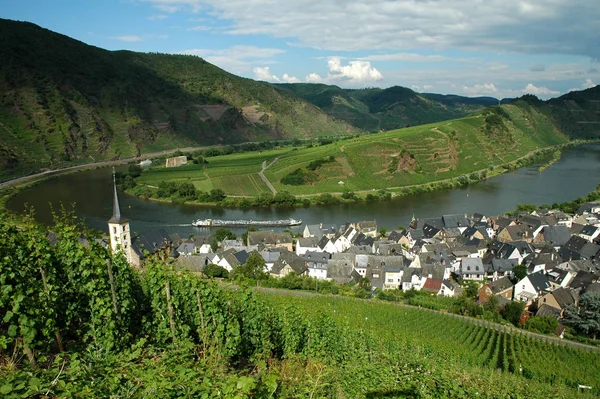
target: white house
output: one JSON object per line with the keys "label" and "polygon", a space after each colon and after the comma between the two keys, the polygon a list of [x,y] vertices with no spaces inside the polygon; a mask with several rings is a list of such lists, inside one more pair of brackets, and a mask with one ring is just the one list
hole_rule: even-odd
{"label": "white house", "polygon": [[303,237],[297,239],[296,244],[296,251],[295,251],[298,256],[302,256],[308,251],[320,251],[318,244],[319,244],[319,239],[316,237]]}
{"label": "white house", "polygon": [[520,280],[514,287],[513,300],[524,302],[528,304],[551,289],[551,284],[547,276],[542,272],[538,272],[529,275]]}
{"label": "white house", "polygon": [[384,266],[384,282],[383,289],[400,289],[402,285],[402,281],[403,271],[401,267],[397,266]]}
{"label": "white house", "polygon": [[481,258],[462,258],[461,261],[460,273],[463,279],[466,280],[483,281],[486,273]]}

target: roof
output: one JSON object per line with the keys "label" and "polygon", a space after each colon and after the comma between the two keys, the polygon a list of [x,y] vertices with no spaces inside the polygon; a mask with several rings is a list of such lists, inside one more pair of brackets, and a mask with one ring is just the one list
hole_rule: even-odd
{"label": "roof", "polygon": [[501,293],[513,287],[512,283],[508,277],[504,277],[487,284],[494,295]]}
{"label": "roof", "polygon": [[551,287],[550,281],[543,271],[539,271],[541,272],[534,273],[527,276],[527,277],[532,284],[536,292],[541,292]]}
{"label": "roof", "polygon": [[342,284],[349,282],[352,278],[353,267],[352,263],[342,260],[330,260],[328,264],[327,273],[327,278],[332,279],[337,283]]}
{"label": "roof", "polygon": [[508,272],[512,271],[514,267],[518,264],[518,260],[516,259],[507,259],[495,258],[491,260],[492,269],[493,271],[500,272]]}
{"label": "roof", "polygon": [[462,274],[484,274],[485,272],[481,258],[461,258],[461,265],[460,269]]}
{"label": "roof", "polygon": [[544,240],[554,246],[558,246],[563,245],[568,242],[571,236],[569,228],[565,226],[558,225],[554,226],[544,226],[541,232],[543,236]]}
{"label": "roof", "polygon": [[438,234],[441,230],[431,225],[427,224],[426,223],[423,227],[423,231],[424,237],[429,238],[431,238]]}
{"label": "roof", "polygon": [[555,318],[559,318],[561,315],[561,310],[557,309],[554,307],[546,304],[542,304],[536,313],[536,316],[547,316]]}
{"label": "roof", "polygon": [[305,248],[315,248],[318,246],[320,239],[315,236],[316,237],[308,237],[306,238],[302,237],[297,239],[297,245],[298,245]]}
{"label": "roof", "polygon": [[299,275],[303,273],[306,269],[304,260],[293,252],[285,251],[280,253],[281,254],[278,260],[274,264],[271,270],[271,274],[279,274],[284,269],[286,265],[289,265],[295,273]]}
{"label": "roof", "polygon": [[579,253],[588,242],[587,240],[581,237],[574,235],[570,237],[570,239],[564,244],[564,248],[570,251],[574,252]]}
{"label": "roof", "polygon": [[171,244],[169,234],[163,229],[158,229],[160,230],[150,231],[134,237],[132,239],[131,247],[139,256],[143,257],[146,251],[151,254],[155,253],[157,251],[162,248],[169,246]]}
{"label": "roof", "polygon": [[569,286],[574,289],[581,288],[584,292],[589,285],[597,281],[598,277],[594,274],[590,272],[584,271],[579,271],[570,283]]}
{"label": "roof", "polygon": [[441,288],[443,281],[443,279],[439,278],[428,278],[425,282],[422,289],[426,291],[435,292],[439,292]]}
{"label": "roof", "polygon": [[268,245],[285,244],[292,243],[292,238],[289,232],[280,232],[276,233],[272,231],[248,231],[248,245],[254,245],[263,244]]}
{"label": "roof", "polygon": [[560,287],[552,292],[552,294],[561,308],[565,308],[567,306],[575,304],[575,298],[571,289],[569,289],[562,287]]}
{"label": "roof", "polygon": [[307,226],[304,228],[308,230],[308,234],[311,236],[317,237],[319,239],[323,236],[323,232],[321,226],[322,225],[316,224],[314,225],[305,225]]}
{"label": "roof", "polygon": [[448,228],[457,227],[469,227],[471,223],[470,222],[468,218],[464,215],[460,214],[454,214],[450,215],[444,215],[442,216],[442,220],[444,224],[444,227]]}
{"label": "roof", "polygon": [[590,225],[585,225],[581,231],[580,230],[580,234],[591,236],[595,234],[598,229],[596,226]]}
{"label": "roof", "polygon": [[182,244],[175,250],[181,254],[190,254],[194,252],[195,247],[196,246],[192,243],[187,242]]}
{"label": "roof", "polygon": [[128,219],[124,218],[121,214],[120,209],[117,192],[115,172],[114,167],[113,170],[113,184],[114,188],[113,209],[113,213],[111,219],[107,222],[110,223],[124,223],[128,221]]}

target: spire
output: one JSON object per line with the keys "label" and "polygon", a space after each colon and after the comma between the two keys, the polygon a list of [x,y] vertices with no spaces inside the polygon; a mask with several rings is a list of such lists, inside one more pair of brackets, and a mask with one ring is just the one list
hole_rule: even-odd
{"label": "spire", "polygon": [[122,217],[121,214],[118,199],[116,184],[116,173],[114,167],[113,168],[113,180],[114,192],[113,209],[113,213],[112,218],[107,222],[110,223],[120,223],[128,221],[127,219]]}

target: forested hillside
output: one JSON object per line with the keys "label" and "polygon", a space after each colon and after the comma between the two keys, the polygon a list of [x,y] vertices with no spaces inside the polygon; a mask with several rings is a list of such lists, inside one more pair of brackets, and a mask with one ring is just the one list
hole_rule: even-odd
{"label": "forested hillside", "polygon": [[141,153],[178,147],[263,140],[354,134],[359,131],[343,122],[335,121],[316,107],[292,95],[278,92],[271,85],[232,75],[195,56],[135,53],[127,51],[106,51],[39,27],[30,23],[0,20],[0,157],[0,171],[9,176],[36,172],[42,167],[54,168],[71,164],[137,155]]}
{"label": "forested hillside", "polygon": [[487,106],[498,105],[500,100],[490,97],[471,98],[453,95],[445,95],[425,93],[417,93],[410,89],[396,86],[385,89],[371,88],[355,90],[349,89],[342,89],[337,86],[321,84],[279,84],[275,85],[280,91],[292,93],[314,104],[332,116],[359,128],[369,131],[383,131],[459,118],[480,110]]}

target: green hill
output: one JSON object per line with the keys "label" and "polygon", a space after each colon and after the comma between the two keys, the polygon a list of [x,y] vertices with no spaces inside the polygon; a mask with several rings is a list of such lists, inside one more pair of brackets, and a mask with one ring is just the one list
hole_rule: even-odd
{"label": "green hill", "polygon": [[332,116],[364,130],[373,131],[389,130],[458,118],[462,117],[482,109],[487,106],[497,105],[500,101],[491,97],[469,98],[455,95],[421,94],[407,88],[396,86],[385,89],[371,88],[358,90],[342,89],[336,86],[321,84],[297,84],[280,84],[274,85],[282,92],[292,93],[317,106]]}
{"label": "green hill", "polygon": [[334,120],[316,107],[292,95],[275,90],[271,85],[232,75],[194,56],[137,53],[126,51],[107,51],[50,31],[30,23],[0,20],[0,159],[0,169],[5,176],[31,173],[42,167],[56,167],[117,157],[126,157],[148,152],[184,146],[350,134],[356,134],[358,130],[342,122]]}

